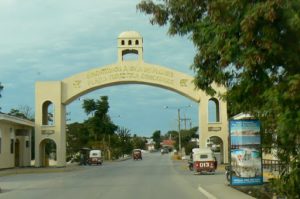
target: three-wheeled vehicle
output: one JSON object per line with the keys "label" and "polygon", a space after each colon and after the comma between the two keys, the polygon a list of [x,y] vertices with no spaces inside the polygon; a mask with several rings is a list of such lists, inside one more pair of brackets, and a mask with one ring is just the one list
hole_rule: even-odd
{"label": "three-wheeled vehicle", "polygon": [[97,164],[95,165],[100,165],[104,162],[103,161],[101,153],[101,150],[91,150],[89,154],[88,164],[90,165]]}
{"label": "three-wheeled vehicle", "polygon": [[197,173],[209,173],[214,174],[214,173],[217,168],[217,161],[211,149],[207,148],[195,148],[197,149],[193,149],[193,170]]}
{"label": "three-wheeled vehicle", "polygon": [[140,149],[134,149],[132,153],[133,160],[140,160],[138,159],[142,160],[142,153]]}
{"label": "three-wheeled vehicle", "polygon": [[91,149],[86,147],[82,148],[81,148],[79,152],[80,158],[79,166],[80,165],[87,165],[89,161],[89,153]]}

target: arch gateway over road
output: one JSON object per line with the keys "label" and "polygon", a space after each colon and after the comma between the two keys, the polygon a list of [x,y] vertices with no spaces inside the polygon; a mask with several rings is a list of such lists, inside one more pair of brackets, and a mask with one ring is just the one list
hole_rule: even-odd
{"label": "arch gateway over road", "polygon": [[[130,31],[121,33],[118,38],[118,59],[117,63],[97,68],[74,75],[61,81],[54,81],[36,82],[35,93],[35,108],[36,112],[35,119],[35,167],[45,166],[45,145],[43,141],[47,139],[53,140],[56,144],[57,160],[57,166],[66,166],[66,105],[83,95],[92,91],[106,87],[124,84],[141,84],[159,87],[176,92],[198,103],[199,132],[200,147],[206,147],[209,143],[211,137],[217,137],[221,139],[221,159],[224,163],[228,161],[228,133],[227,106],[225,102],[215,97],[208,96],[204,91],[196,89],[193,81],[193,77],[171,69],[157,65],[146,63],[143,60],[143,39],[141,35],[134,31]],[[214,101],[216,106],[217,121],[213,123],[209,123],[208,116],[208,103],[210,100]],[[137,54],[137,60],[124,60],[125,54]],[[53,122],[49,123],[48,118],[49,105],[53,107]],[[221,93],[226,92],[226,88],[214,85],[215,90]]]}

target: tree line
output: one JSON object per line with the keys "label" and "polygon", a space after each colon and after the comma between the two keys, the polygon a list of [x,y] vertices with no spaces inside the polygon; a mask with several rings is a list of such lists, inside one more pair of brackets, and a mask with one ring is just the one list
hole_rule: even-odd
{"label": "tree line", "polygon": [[[193,148],[195,148],[199,147],[197,141],[195,140],[199,138],[198,129],[198,127],[192,127],[194,128],[180,130],[181,142],[181,147],[185,149],[185,153],[188,154],[190,154],[191,153]],[[155,144],[154,146],[156,150],[160,149],[162,147],[160,143],[164,140],[172,139],[170,140],[174,141],[174,149],[179,150],[179,132],[175,130],[171,130],[167,132],[164,134],[162,134],[160,130],[153,131],[152,138]],[[191,141],[193,140],[193,137],[195,141]]]}
{"label": "tree line", "polygon": [[67,156],[69,160],[83,148],[97,149],[101,149],[104,153],[106,159],[117,159],[127,154],[131,154],[132,150],[136,148],[145,149],[146,145],[146,138],[137,136],[136,134],[132,135],[130,134],[130,130],[124,127],[120,127],[113,123],[108,113],[109,107],[108,96],[101,96],[99,100],[89,99],[85,99],[83,102],[82,107],[85,112],[88,116],[88,119],[81,123],[78,122],[67,125]]}

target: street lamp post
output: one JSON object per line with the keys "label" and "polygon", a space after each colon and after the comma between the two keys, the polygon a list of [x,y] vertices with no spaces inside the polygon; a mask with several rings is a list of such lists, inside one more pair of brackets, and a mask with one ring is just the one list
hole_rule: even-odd
{"label": "street lamp post", "polygon": [[184,108],[188,108],[192,106],[190,105],[186,106],[178,107],[173,107],[165,106],[166,109],[177,109],[178,117],[178,132],[179,140],[178,138],[179,146],[179,151],[181,154],[181,134],[180,130],[181,132],[181,127],[180,123],[181,121],[180,114],[180,110]]}
{"label": "street lamp post", "polygon": [[177,109],[178,113],[178,131],[179,135],[178,133],[179,139],[179,151],[181,154],[181,134],[180,130],[181,132],[180,121],[180,108]]}

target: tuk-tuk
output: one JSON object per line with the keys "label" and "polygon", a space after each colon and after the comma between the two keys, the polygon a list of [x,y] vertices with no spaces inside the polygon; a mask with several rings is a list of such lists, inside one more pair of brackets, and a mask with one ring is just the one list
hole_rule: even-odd
{"label": "tuk-tuk", "polygon": [[134,149],[132,154],[133,160],[140,160],[138,159],[142,160],[142,153],[140,149]]}
{"label": "tuk-tuk", "polygon": [[84,147],[86,148],[81,148],[79,152],[80,156],[80,160],[79,165],[87,165],[89,161],[89,154],[91,150],[92,149],[88,148]]}
{"label": "tuk-tuk", "polygon": [[93,164],[100,165],[103,163],[102,155],[101,154],[101,150],[91,150],[89,154],[88,164],[91,165]]}
{"label": "tuk-tuk", "polygon": [[210,173],[214,174],[215,171],[217,167],[217,161],[211,149],[207,148],[195,148],[197,149],[193,149],[193,168],[195,172],[200,173]]}

